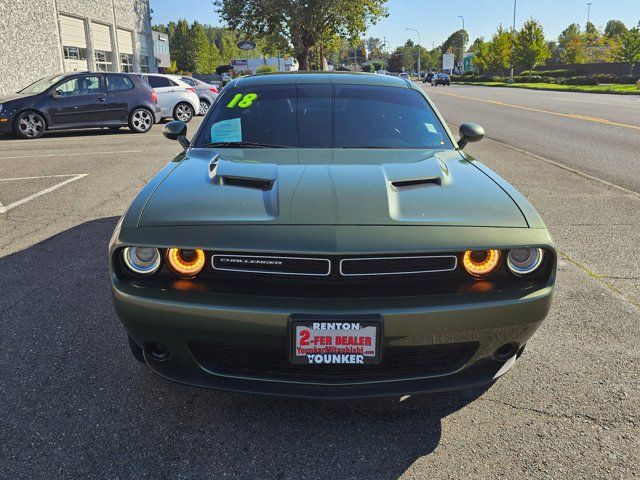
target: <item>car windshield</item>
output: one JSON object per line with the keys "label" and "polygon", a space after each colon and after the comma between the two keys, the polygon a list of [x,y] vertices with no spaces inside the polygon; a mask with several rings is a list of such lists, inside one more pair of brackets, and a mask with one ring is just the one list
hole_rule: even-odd
{"label": "car windshield", "polygon": [[439,119],[429,104],[419,92],[406,88],[356,85],[300,84],[296,85],[264,85],[225,89],[211,114],[206,120],[195,143],[195,147],[238,147],[343,148],[452,149],[452,144]]}
{"label": "car windshield", "polygon": [[52,86],[64,77],[60,75],[54,75],[52,76],[48,76],[41,79],[21,90],[17,93],[28,94],[38,94],[46,90]]}

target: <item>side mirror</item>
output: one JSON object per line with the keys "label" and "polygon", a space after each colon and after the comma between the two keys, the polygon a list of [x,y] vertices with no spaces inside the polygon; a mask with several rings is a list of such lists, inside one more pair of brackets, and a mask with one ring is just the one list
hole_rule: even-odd
{"label": "side mirror", "polygon": [[185,122],[179,121],[171,121],[164,126],[162,130],[163,135],[167,138],[171,140],[178,140],[182,146],[185,151],[190,145],[190,141],[186,138],[187,130],[187,126]]}
{"label": "side mirror", "polygon": [[485,135],[485,131],[480,125],[473,123],[465,123],[460,126],[459,130],[460,138],[457,142],[460,149],[464,149],[466,145],[470,142],[477,142],[483,139]]}

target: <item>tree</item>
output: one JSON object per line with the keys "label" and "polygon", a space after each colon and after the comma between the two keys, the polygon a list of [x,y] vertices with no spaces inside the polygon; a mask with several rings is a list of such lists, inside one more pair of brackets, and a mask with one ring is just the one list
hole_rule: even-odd
{"label": "tree", "polygon": [[566,64],[577,64],[586,62],[585,49],[583,39],[579,25],[574,23],[568,26],[558,37],[558,47],[560,51],[559,55],[562,62]]}
{"label": "tree", "polygon": [[370,37],[365,41],[365,45],[370,59],[377,58],[381,58],[381,51],[382,41],[378,38]]}
{"label": "tree", "polygon": [[219,53],[215,44],[211,45],[202,25],[195,21],[190,30],[189,40],[190,52],[190,71],[194,73],[210,73],[214,72],[219,60]]}
{"label": "tree", "polygon": [[365,33],[368,25],[387,15],[384,5],[387,0],[281,0],[276,2],[264,0],[214,0],[214,4],[223,20],[233,29],[239,29],[248,35],[260,38],[275,34],[281,36],[291,47],[298,61],[301,70],[308,70],[310,63],[310,52],[323,37],[334,35],[344,38],[354,39]]}
{"label": "tree", "polygon": [[481,72],[487,71],[490,67],[491,62],[489,56],[489,43],[485,41],[483,37],[480,37],[475,40],[468,51],[474,54],[472,62],[473,64],[474,70],[477,70]]}
{"label": "tree", "polygon": [[388,62],[388,70],[391,72],[399,72],[403,71],[403,67],[404,47],[398,47],[391,55]]}
{"label": "tree", "polygon": [[620,36],[628,31],[627,27],[625,25],[622,21],[613,19],[607,22],[604,33],[608,38],[616,40]]}
{"label": "tree", "polygon": [[515,38],[514,59],[514,63],[524,67],[528,70],[533,70],[535,66],[542,63],[551,56],[547,43],[545,39],[543,29],[539,22],[533,19],[529,19],[523,26],[521,30],[517,33]]}
{"label": "tree", "polygon": [[462,55],[462,50],[463,46],[467,44],[469,40],[469,36],[467,32],[461,29],[455,32],[449,36],[441,46],[440,49],[442,53],[447,53],[450,49],[454,52],[459,49],[460,55]]}
{"label": "tree", "polygon": [[180,71],[190,71],[192,64],[190,54],[191,54],[189,42],[190,30],[189,26],[186,20],[182,19],[177,22],[174,33],[170,38],[170,45],[171,57],[175,60],[177,69]]}
{"label": "tree", "polygon": [[503,76],[505,76],[505,71],[511,66],[513,38],[511,33],[507,31],[500,25],[497,30],[488,46],[487,59],[488,57],[488,69],[495,72],[499,72]]}
{"label": "tree", "polygon": [[619,39],[619,43],[614,52],[614,57],[618,60],[630,64],[630,73],[633,74],[634,68],[635,65],[640,62],[640,22],[637,26],[620,35]]}

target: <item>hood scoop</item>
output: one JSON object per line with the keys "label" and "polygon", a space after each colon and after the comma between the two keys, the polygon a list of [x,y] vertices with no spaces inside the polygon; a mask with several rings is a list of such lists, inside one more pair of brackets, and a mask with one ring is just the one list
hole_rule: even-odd
{"label": "hood scoop", "polygon": [[391,184],[396,190],[405,189],[415,187],[432,186],[430,185],[441,186],[442,182],[440,177],[436,177],[432,178],[413,179],[407,180],[400,180],[392,181]]}
{"label": "hood scoop", "polygon": [[209,165],[209,177],[214,184],[222,186],[238,187],[266,191],[272,190],[276,181],[277,175],[277,165],[274,164],[234,162],[221,159],[219,153],[211,161]]}

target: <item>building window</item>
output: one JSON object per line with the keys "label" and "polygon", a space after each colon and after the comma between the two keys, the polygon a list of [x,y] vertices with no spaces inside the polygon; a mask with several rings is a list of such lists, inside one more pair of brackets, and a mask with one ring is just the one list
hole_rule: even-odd
{"label": "building window", "polygon": [[147,56],[141,56],[140,59],[140,71],[145,73],[149,73],[149,57]]}
{"label": "building window", "polygon": [[63,54],[65,59],[74,60],[86,60],[86,48],[73,47],[69,46],[63,46]]}
{"label": "building window", "polygon": [[133,70],[133,54],[122,53],[120,54],[121,64],[121,71],[124,72],[132,72]]}
{"label": "building window", "polygon": [[110,71],[112,63],[111,56],[111,52],[108,52],[100,50],[95,50],[94,53],[95,61],[95,65],[96,71]]}

